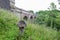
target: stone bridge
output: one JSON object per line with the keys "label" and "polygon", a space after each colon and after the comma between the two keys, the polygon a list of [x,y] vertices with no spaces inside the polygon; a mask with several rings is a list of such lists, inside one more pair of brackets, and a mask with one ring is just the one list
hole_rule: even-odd
{"label": "stone bridge", "polygon": [[16,7],[15,4],[15,0],[0,0],[0,8],[6,9],[9,10],[15,14],[19,19],[23,19],[27,20],[36,18],[36,15],[33,13],[20,8]]}
{"label": "stone bridge", "polygon": [[19,14],[16,16],[20,16],[20,19],[30,20],[31,19],[35,19],[36,17],[37,16],[33,13],[22,9],[20,9],[16,7],[15,8],[15,13]]}

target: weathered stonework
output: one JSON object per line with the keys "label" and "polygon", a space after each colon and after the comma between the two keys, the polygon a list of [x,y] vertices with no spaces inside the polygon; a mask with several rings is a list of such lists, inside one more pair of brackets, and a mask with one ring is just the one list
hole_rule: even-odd
{"label": "weathered stonework", "polygon": [[32,19],[32,20],[36,18],[36,15],[35,14],[28,11],[24,10],[20,8],[15,7],[15,13],[17,13],[17,16],[20,16],[20,19],[24,19],[28,20]]}
{"label": "weathered stonework", "polygon": [[10,1],[10,5],[11,9],[10,9],[13,13],[15,9],[15,0],[8,0]]}
{"label": "weathered stonework", "polygon": [[1,8],[5,9],[10,10],[10,1],[8,0],[0,0],[0,8]]}
{"label": "weathered stonework", "polygon": [[11,11],[12,12],[20,19],[27,19],[25,20],[31,19],[33,19],[37,16],[35,15],[34,14],[30,12],[19,8],[15,6],[15,0],[0,0],[0,8],[6,9]]}
{"label": "weathered stonework", "polygon": [[15,0],[0,0],[0,8],[6,9],[9,10],[16,9],[14,8],[15,6]]}

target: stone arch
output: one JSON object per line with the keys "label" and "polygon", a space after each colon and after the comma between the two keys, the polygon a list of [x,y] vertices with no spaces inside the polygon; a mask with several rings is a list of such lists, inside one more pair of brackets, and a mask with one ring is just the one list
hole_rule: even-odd
{"label": "stone arch", "polygon": [[31,16],[30,19],[33,19],[33,16]]}
{"label": "stone arch", "polygon": [[24,16],[23,19],[26,20],[29,18],[26,16]]}
{"label": "stone arch", "polygon": [[36,16],[33,17],[36,18]]}

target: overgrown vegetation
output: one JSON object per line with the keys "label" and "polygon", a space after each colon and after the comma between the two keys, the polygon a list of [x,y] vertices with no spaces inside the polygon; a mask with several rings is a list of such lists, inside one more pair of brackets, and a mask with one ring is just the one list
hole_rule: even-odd
{"label": "overgrown vegetation", "polygon": [[14,40],[18,34],[18,28],[16,24],[17,23],[17,19],[18,19],[15,15],[8,11],[7,13],[7,9],[5,12],[5,10],[1,10],[0,8],[0,40]]}
{"label": "overgrown vegetation", "polygon": [[50,27],[54,29],[54,28],[57,29],[58,32],[60,29],[60,10],[58,10],[56,9],[57,5],[56,7],[55,3],[51,2],[53,3],[50,3],[50,7],[49,5],[48,10],[43,11],[39,11],[35,13],[38,15],[38,16],[35,21],[36,23],[41,24],[45,24],[45,25]]}
{"label": "overgrown vegetation", "polygon": [[37,17],[35,22],[39,24],[44,24],[50,27],[55,28],[59,31],[60,29],[60,11],[58,10],[53,10],[49,11],[41,11],[37,12],[38,17]]}
{"label": "overgrown vegetation", "polygon": [[[58,32],[55,30],[48,27],[45,27],[45,25],[40,25],[31,23],[27,23],[27,26],[25,30],[24,35],[20,38],[23,40],[60,40],[60,32]],[[19,32],[18,28],[16,24],[17,24],[18,19],[15,15],[8,11],[8,12],[4,10],[0,10],[0,40],[15,40],[19,34]]]}
{"label": "overgrown vegetation", "polygon": [[46,28],[45,25],[41,25],[33,24],[28,23],[27,28],[25,30],[24,37],[23,35],[22,40],[57,40],[58,39],[57,32],[57,31],[50,28]]}

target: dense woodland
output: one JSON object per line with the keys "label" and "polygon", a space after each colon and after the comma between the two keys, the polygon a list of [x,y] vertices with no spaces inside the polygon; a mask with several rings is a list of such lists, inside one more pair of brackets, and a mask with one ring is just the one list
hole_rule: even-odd
{"label": "dense woodland", "polygon": [[[36,15],[38,15],[36,19],[35,20],[36,23],[41,25],[42,24],[47,25],[45,26],[52,27],[54,30],[54,28],[58,30],[60,30],[60,11],[58,10],[53,10],[49,11],[41,11],[37,12],[38,14]],[[38,20],[37,21],[37,19],[38,19]]]}
{"label": "dense woodland", "polygon": [[52,2],[48,8],[48,10],[42,11],[40,11],[36,12],[37,16],[37,18],[35,20],[36,23],[41,24],[45,24],[45,25],[57,30],[58,32],[60,29],[60,24],[59,26],[60,22],[60,10],[58,10],[56,9],[56,5]]}

